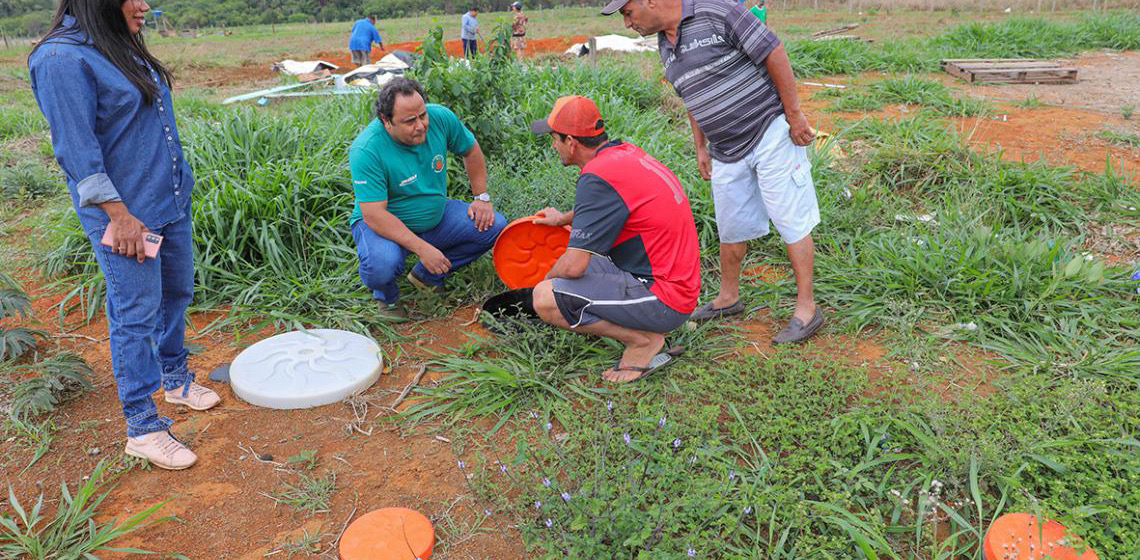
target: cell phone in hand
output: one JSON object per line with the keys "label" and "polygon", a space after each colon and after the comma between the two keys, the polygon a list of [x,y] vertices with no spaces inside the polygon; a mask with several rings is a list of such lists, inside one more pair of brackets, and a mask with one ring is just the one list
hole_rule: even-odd
{"label": "cell phone in hand", "polygon": [[[148,232],[144,232],[143,235],[145,256],[149,258],[156,258],[163,239],[162,236]],[[112,242],[111,229],[109,226],[105,231],[104,235],[101,240],[101,244],[108,247],[112,247]]]}

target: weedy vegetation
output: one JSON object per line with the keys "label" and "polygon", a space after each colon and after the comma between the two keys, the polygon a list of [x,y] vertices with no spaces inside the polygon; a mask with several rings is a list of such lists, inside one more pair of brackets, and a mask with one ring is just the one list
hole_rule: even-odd
{"label": "weedy vegetation", "polygon": [[909,75],[899,78],[893,78],[872,83],[865,88],[827,89],[820,92],[816,97],[836,99],[827,110],[834,111],[876,111],[888,105],[915,105],[930,108],[940,114],[960,117],[986,115],[993,110],[986,102],[962,96],[954,95],[949,87],[939,82]]}
{"label": "weedy vegetation", "polygon": [[1097,133],[1097,137],[1110,143],[1129,148],[1140,148],[1140,134],[1109,129],[1103,129]]}
{"label": "weedy vegetation", "polygon": [[42,492],[29,509],[25,507],[10,488],[8,500],[12,512],[0,511],[0,557],[34,560],[51,560],[65,558],[96,558],[95,553],[112,551],[127,554],[152,554],[147,550],[111,546],[113,541],[139,530],[171,519],[155,517],[165,502],[147,508],[126,518],[100,522],[95,520],[99,506],[110,493],[115,477],[109,471],[112,465],[101,461],[73,494],[66,483],[61,484],[59,495],[54,501],[55,514],[49,516],[50,508]]}

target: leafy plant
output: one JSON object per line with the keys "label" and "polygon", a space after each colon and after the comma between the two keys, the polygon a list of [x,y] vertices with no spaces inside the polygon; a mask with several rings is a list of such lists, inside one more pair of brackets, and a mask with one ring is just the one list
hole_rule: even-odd
{"label": "leafy plant", "polygon": [[170,519],[153,517],[166,504],[163,502],[147,508],[121,521],[117,519],[99,523],[95,520],[100,505],[110,493],[112,479],[107,472],[109,465],[102,460],[73,495],[66,483],[62,483],[54,517],[45,516],[45,501],[42,492],[30,510],[26,510],[10,487],[8,500],[13,512],[0,512],[0,556],[7,558],[26,558],[30,560],[50,560],[66,558],[94,558],[94,552],[113,551],[131,554],[149,554],[145,551],[134,548],[115,548],[113,541],[139,530]]}
{"label": "leafy plant", "polygon": [[316,450],[303,450],[285,460],[287,465],[295,466],[305,471],[311,471],[315,469],[319,461]]}
{"label": "leafy plant", "polygon": [[[11,360],[21,357],[36,346],[38,340],[46,335],[42,331],[21,327],[5,328],[0,326],[0,362]],[[7,274],[0,272],[0,319],[15,317],[26,317],[31,309],[28,296],[20,287],[18,283]]]}
{"label": "leafy plant", "polygon": [[0,169],[0,192],[6,199],[25,200],[39,198],[63,191],[60,178],[36,161],[25,161],[13,166]]}
{"label": "leafy plant", "polygon": [[310,515],[329,511],[331,499],[336,490],[336,473],[330,472],[320,478],[303,473],[298,474],[298,483],[282,482],[284,489],[272,495],[264,494],[278,504],[283,504],[297,511],[306,512]]}
{"label": "leafy plant", "polygon": [[33,365],[20,367],[17,371],[26,371],[26,378],[13,384],[9,390],[9,407],[11,416],[23,419],[52,411],[62,402],[92,388],[91,377],[93,373],[91,369],[81,357],[72,353],[60,353]]}

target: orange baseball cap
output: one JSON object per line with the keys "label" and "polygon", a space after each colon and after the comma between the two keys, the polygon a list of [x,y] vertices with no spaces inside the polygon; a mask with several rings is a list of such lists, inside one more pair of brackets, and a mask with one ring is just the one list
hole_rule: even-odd
{"label": "orange baseball cap", "polygon": [[567,135],[585,138],[597,136],[605,132],[604,122],[595,103],[586,97],[576,95],[560,97],[555,103],[548,117],[543,120],[534,121],[531,126],[532,132],[536,134],[546,134],[552,132],[556,132]]}

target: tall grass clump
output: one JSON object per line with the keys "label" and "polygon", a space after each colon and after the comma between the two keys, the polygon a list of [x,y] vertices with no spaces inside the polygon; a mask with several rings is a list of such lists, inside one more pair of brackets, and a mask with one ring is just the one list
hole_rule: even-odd
{"label": "tall grass clump", "polygon": [[899,78],[892,78],[875,82],[864,88],[840,90],[829,89],[824,92],[825,96],[837,98],[827,110],[840,111],[863,111],[878,110],[889,104],[916,105],[930,108],[942,115],[961,117],[985,115],[991,111],[990,106],[985,102],[963,96],[955,95],[949,87],[939,82],[909,75]]}
{"label": "tall grass clump", "polygon": [[49,517],[45,511],[45,498],[42,492],[28,510],[10,487],[8,501],[12,512],[0,512],[0,557],[34,560],[50,560],[68,558],[96,558],[95,554],[102,552],[117,552],[129,555],[151,553],[141,549],[113,546],[116,540],[139,530],[171,519],[154,517],[166,502],[148,507],[126,518],[97,522],[99,507],[110,493],[114,475],[108,473],[110,465],[101,461],[73,494],[66,483],[61,484],[59,497],[55,500],[55,514]]}
{"label": "tall grass clump", "polygon": [[2,142],[45,131],[48,129],[46,121],[35,107],[4,107],[0,112],[0,142]]}

